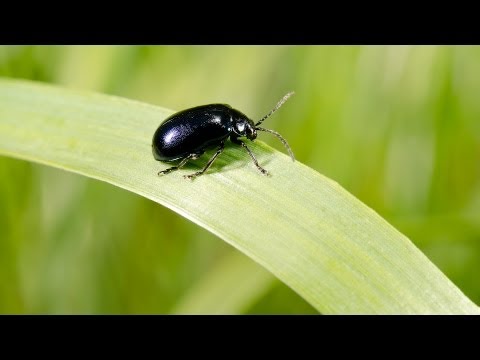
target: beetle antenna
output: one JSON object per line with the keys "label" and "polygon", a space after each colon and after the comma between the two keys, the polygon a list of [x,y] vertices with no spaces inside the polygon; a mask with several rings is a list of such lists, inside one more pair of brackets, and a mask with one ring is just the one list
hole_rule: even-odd
{"label": "beetle antenna", "polygon": [[257,127],[254,129],[261,131],[267,132],[272,134],[278,138],[283,144],[287,150],[289,154],[292,159],[292,161],[295,161],[295,158],[293,152],[290,147],[286,140],[277,132],[273,130]]}
{"label": "beetle antenna", "polygon": [[255,126],[257,126],[259,125],[266,119],[270,116],[282,106],[288,99],[288,98],[294,94],[293,90],[292,92],[287,93],[277,104],[271,111],[255,124]]}

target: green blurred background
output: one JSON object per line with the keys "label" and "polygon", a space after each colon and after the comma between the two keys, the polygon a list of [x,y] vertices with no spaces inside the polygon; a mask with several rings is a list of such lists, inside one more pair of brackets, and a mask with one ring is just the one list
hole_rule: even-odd
{"label": "green blurred background", "polygon": [[[122,96],[177,110],[201,104],[217,102],[228,103],[256,119],[267,113],[286,92],[293,90],[297,93],[268,122],[268,127],[277,130],[287,138],[298,160],[335,180],[376,211],[407,236],[473,301],[480,303],[480,47],[455,46],[32,46],[0,46],[0,76],[29,79]],[[160,205],[110,185],[58,170],[0,156],[0,313],[283,313],[316,313],[311,306],[262,268],[210,233]],[[260,135],[262,140],[284,152],[275,138]]]}

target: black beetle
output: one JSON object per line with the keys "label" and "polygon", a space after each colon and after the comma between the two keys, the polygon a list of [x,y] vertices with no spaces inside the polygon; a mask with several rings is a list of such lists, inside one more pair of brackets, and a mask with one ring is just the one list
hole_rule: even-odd
{"label": "black beetle", "polygon": [[218,147],[218,149],[202,170],[184,177],[192,180],[207,171],[217,157],[224,149],[225,141],[229,136],[233,143],[240,145],[246,149],[256,166],[265,176],[269,173],[259,165],[254,155],[244,142],[238,137],[245,137],[252,141],[256,139],[258,130],[268,132],[279,138],[288,151],[293,161],[295,161],[294,155],[286,140],[278,133],[272,130],[258,127],[261,123],[275,112],[294,92],[290,92],[283,97],[271,111],[260,120],[256,124],[245,115],[239,111],[226,104],[212,104],[195,107],[178,112],[166,119],[158,128],[153,136],[152,149],[155,160],[166,162],[179,161],[178,165],[159,172],[158,175],[167,174],[184,166],[189,160],[196,159],[203,154],[207,148]]}

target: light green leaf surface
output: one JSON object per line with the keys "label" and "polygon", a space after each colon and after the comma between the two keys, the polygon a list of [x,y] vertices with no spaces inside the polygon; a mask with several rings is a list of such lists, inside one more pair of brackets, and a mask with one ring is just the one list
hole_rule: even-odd
{"label": "light green leaf surface", "polygon": [[259,263],[292,288],[323,314],[353,313],[479,313],[479,309],[405,237],[374,212],[333,181],[300,163],[258,141],[250,145],[261,164],[271,172],[271,178],[260,175],[243,149],[230,144],[207,174],[190,183],[181,176],[194,171],[205,162],[206,157],[195,161],[183,170],[159,178],[156,173],[167,166],[154,160],[151,151],[151,138],[158,125],[172,112],[162,108],[111,96],[71,90],[24,81],[2,79],[0,83],[0,153],[6,155],[60,168],[113,184],[164,205],[215,234]]}

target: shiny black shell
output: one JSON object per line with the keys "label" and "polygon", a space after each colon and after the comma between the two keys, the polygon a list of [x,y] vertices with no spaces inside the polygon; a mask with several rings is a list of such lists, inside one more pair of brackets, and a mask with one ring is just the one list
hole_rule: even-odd
{"label": "shiny black shell", "polygon": [[248,119],[245,115],[225,104],[209,104],[188,109],[175,113],[164,121],[158,128],[153,136],[152,145],[152,151],[155,159],[161,161],[173,161],[184,158],[192,154],[196,154],[200,155],[208,148],[216,146],[231,135],[234,122],[240,119]]}

